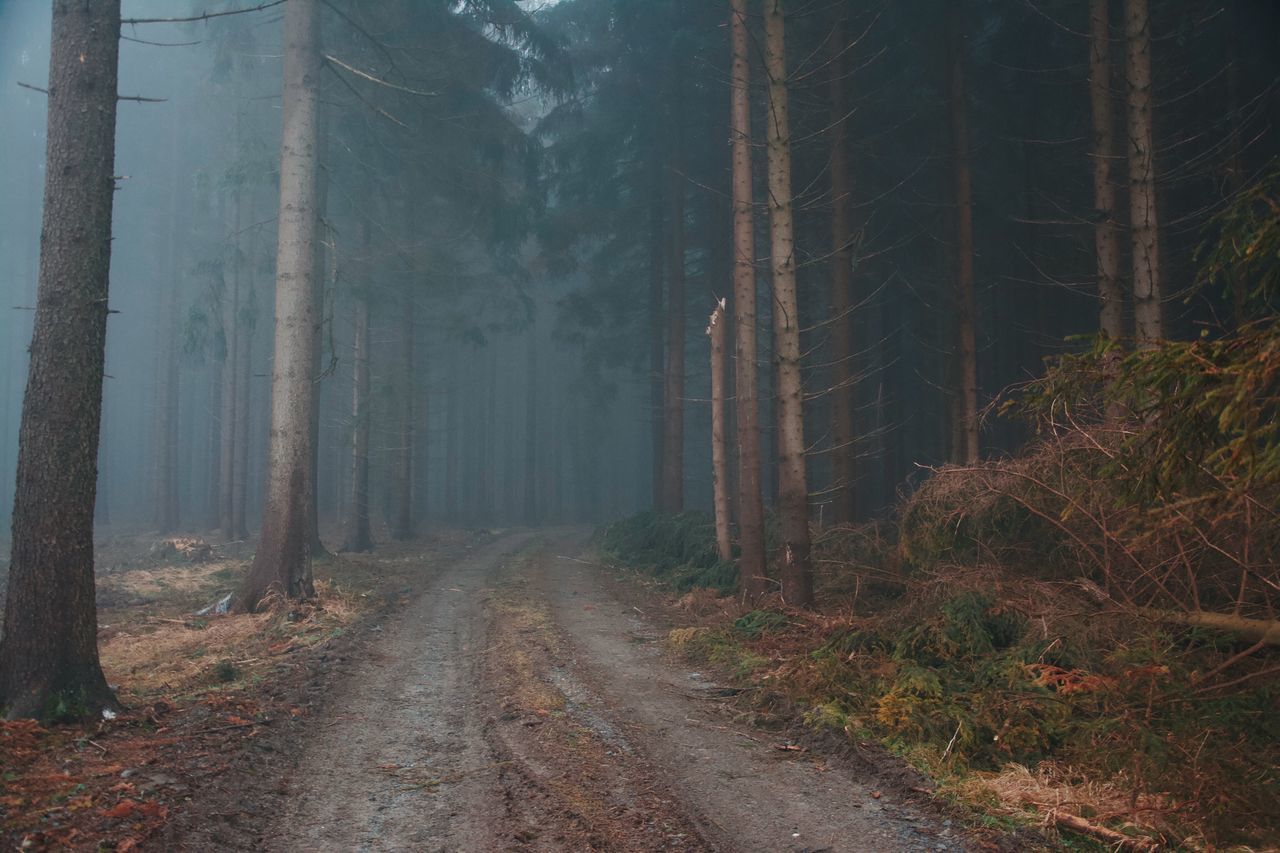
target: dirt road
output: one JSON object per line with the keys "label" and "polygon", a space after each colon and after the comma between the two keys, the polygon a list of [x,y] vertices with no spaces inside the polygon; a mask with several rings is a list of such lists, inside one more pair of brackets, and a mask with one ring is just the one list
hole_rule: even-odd
{"label": "dirt road", "polygon": [[878,798],[839,761],[777,750],[767,734],[733,725],[716,707],[708,679],[668,662],[661,653],[657,629],[634,608],[612,596],[598,569],[574,560],[583,544],[581,535],[520,532],[501,537],[439,572],[423,594],[384,629],[385,638],[312,726],[277,819],[265,836],[274,850],[547,850],[906,851],[961,849],[942,820],[885,794]]}

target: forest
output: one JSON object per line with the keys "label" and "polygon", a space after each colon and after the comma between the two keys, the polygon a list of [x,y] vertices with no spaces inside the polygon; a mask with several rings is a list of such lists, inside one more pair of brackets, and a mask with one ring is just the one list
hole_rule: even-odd
{"label": "forest", "polygon": [[0,0],[0,515],[0,841],[20,850],[1280,850],[1280,4],[1249,0]]}

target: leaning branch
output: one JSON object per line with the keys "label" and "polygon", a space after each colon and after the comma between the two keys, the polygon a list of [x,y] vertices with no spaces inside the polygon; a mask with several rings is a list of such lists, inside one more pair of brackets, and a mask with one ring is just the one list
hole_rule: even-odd
{"label": "leaning branch", "polygon": [[287,0],[274,0],[274,2],[266,2],[250,8],[241,9],[218,12],[206,12],[196,16],[168,18],[143,18],[123,19],[120,24],[127,25],[162,23],[175,23],[200,22],[215,18],[260,11],[283,4]]}

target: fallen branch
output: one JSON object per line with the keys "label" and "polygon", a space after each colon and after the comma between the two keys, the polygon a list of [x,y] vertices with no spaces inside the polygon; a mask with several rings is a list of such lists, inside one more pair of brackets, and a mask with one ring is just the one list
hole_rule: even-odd
{"label": "fallen branch", "polygon": [[1280,622],[1269,620],[1260,620],[1233,615],[1199,611],[1189,613],[1142,608],[1141,614],[1157,621],[1179,624],[1194,627],[1202,627],[1236,634],[1243,640],[1273,646],[1280,646]]}
{"label": "fallen branch", "polygon": [[1097,839],[1118,849],[1134,851],[1157,851],[1161,845],[1154,839],[1130,836],[1091,822],[1081,817],[1065,812],[1054,810],[1049,813],[1048,818],[1059,827]]}

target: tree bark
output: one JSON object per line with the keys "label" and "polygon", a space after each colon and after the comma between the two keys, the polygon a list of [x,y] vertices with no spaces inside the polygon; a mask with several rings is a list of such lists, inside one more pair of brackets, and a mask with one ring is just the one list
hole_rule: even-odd
{"label": "tree bark", "polygon": [[711,313],[707,333],[710,339],[711,377],[711,427],[713,475],[713,501],[717,548],[720,559],[726,562],[732,560],[726,432],[725,389],[726,370],[725,343],[726,303],[724,299],[720,299],[715,310]]}
{"label": "tree bark", "polygon": [[[669,214],[667,218],[667,314],[664,409],[665,425],[663,440],[662,512],[677,513],[683,511],[684,416],[685,360],[685,283],[684,180],[680,133],[677,126],[671,159],[668,165],[667,178]],[[682,119],[678,105],[672,112],[677,123]]]}
{"label": "tree bark", "polygon": [[1127,58],[1126,67],[1129,152],[1129,188],[1132,270],[1135,326],[1135,334],[1140,346],[1149,346],[1164,337],[1162,297],[1159,257],[1159,229],[1155,182],[1152,73],[1150,25],[1147,0],[1125,0],[1124,5]]}
{"label": "tree bark", "polygon": [[979,430],[977,406],[977,363],[974,276],[972,192],[968,132],[968,98],[965,77],[965,39],[960,20],[964,10],[960,0],[947,4],[949,90],[953,179],[954,185],[956,342],[958,363],[956,371],[958,382],[955,392],[958,445],[955,449],[956,461],[967,465],[976,462],[979,456]]}
{"label": "tree bark", "polygon": [[[369,509],[369,461],[370,427],[369,392],[370,387],[369,350],[370,315],[366,286],[359,287],[355,294],[355,313],[352,414],[353,428],[351,494],[343,550],[350,552],[366,552],[372,550]],[[368,224],[364,223],[365,245],[368,246]]]}
{"label": "tree bark", "polygon": [[1112,179],[1112,162],[1114,155],[1114,125],[1111,99],[1110,0],[1090,0],[1091,35],[1090,86],[1093,137],[1094,179],[1094,231],[1098,281],[1100,331],[1114,342],[1124,338],[1124,298],[1120,275],[1119,228],[1116,218],[1116,189]]}
{"label": "tree bark", "polygon": [[267,495],[260,542],[249,573],[236,598],[237,609],[251,611],[272,590],[292,599],[313,596],[311,499],[314,487],[313,457],[314,347],[317,330],[316,304],[317,218],[316,214],[319,50],[319,0],[291,0],[284,13],[283,123],[281,157],[274,350]]}
{"label": "tree bark", "polygon": [[730,22],[732,51],[731,114],[733,228],[734,255],[733,264],[735,322],[735,405],[738,451],[738,494],[739,582],[743,598],[751,604],[767,592],[759,419],[757,353],[757,299],[750,114],[750,43],[745,0],[731,0]]}
{"label": "tree bark", "polygon": [[856,484],[854,412],[854,374],[852,360],[852,315],[853,239],[847,130],[849,108],[845,82],[849,69],[846,57],[848,46],[847,20],[841,7],[829,38],[830,104],[830,168],[833,210],[831,223],[832,253],[831,263],[832,349],[832,506],[833,521],[838,524],[852,524],[856,515]]}
{"label": "tree bark", "polygon": [[108,310],[120,20],[120,0],[57,0],[53,3],[44,202],[37,299],[27,386],[22,408],[4,637],[0,644],[0,702],[10,719],[30,716],[93,719],[116,704],[99,664],[94,573],[93,529]]}
{"label": "tree bark", "polygon": [[223,380],[220,422],[220,497],[219,526],[223,537],[229,540],[236,540],[235,517],[235,462],[237,455],[237,420],[244,415],[238,411],[239,385],[241,380],[239,335],[240,295],[243,264],[239,241],[242,222],[241,190],[237,188],[233,194],[230,251],[231,286],[229,292],[224,292],[222,304],[223,358]]}
{"label": "tree bark", "polygon": [[772,275],[774,301],[773,320],[775,357],[777,362],[778,508],[782,536],[781,569],[782,597],[788,605],[808,608],[813,602],[804,430],[799,321],[797,304],[790,133],[785,48],[785,19],[782,0],[765,0],[765,60],[768,79],[770,113],[766,120]]}

